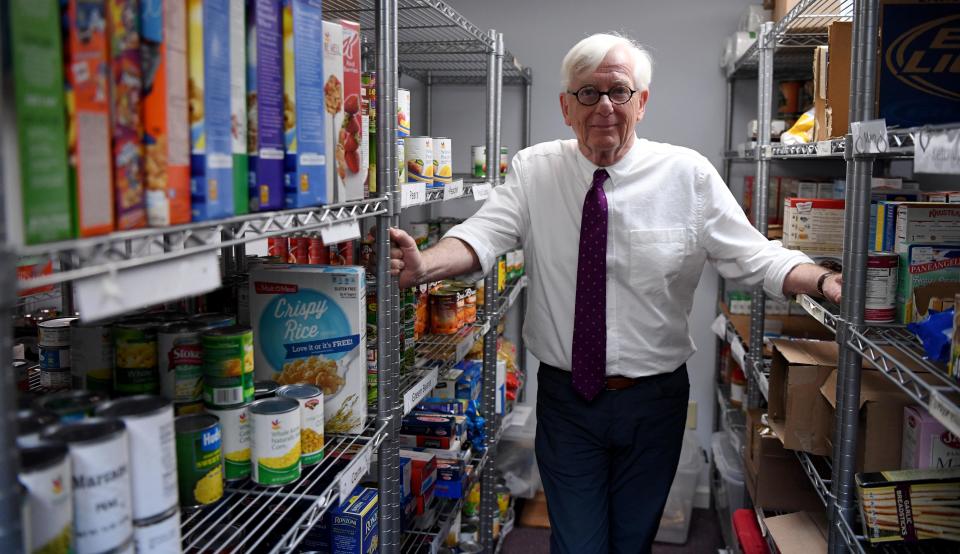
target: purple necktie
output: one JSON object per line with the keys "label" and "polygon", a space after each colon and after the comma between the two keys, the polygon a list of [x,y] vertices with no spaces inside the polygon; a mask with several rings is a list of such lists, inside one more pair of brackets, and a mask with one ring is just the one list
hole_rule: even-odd
{"label": "purple necktie", "polygon": [[596,169],[592,184],[584,199],[581,224],[577,278],[572,357],[572,376],[574,390],[588,401],[594,399],[605,386],[606,352],[606,260],[608,225],[608,207],[603,185],[608,176],[605,169]]}

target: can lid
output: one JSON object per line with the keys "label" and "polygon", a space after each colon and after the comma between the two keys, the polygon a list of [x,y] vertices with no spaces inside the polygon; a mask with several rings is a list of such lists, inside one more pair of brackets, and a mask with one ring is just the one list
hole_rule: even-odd
{"label": "can lid", "polygon": [[305,399],[314,398],[321,395],[322,393],[320,388],[314,385],[308,384],[291,384],[289,385],[285,385],[277,389],[276,392],[277,397],[300,399]]}
{"label": "can lid", "polygon": [[194,432],[206,429],[212,426],[219,424],[219,418],[210,414],[203,413],[197,414],[189,414],[176,417],[175,422],[175,431],[178,433],[185,433]]}
{"label": "can lid", "polygon": [[252,328],[247,325],[234,324],[232,325],[210,329],[204,332],[202,336],[238,336],[250,333],[252,333]]}
{"label": "can lid", "polygon": [[156,320],[139,317],[138,319],[123,320],[112,325],[113,329],[129,330],[154,331],[163,323]]}
{"label": "can lid", "polygon": [[228,314],[212,312],[204,312],[190,317],[190,321],[196,321],[213,324],[224,325],[234,325],[237,319],[233,316]]}
{"label": "can lid", "polygon": [[40,445],[20,449],[20,468],[21,472],[30,472],[42,470],[53,466],[63,461],[69,452],[69,450],[65,444],[61,442],[47,442]]}
{"label": "can lid", "polygon": [[250,407],[250,412],[256,414],[281,414],[300,409],[300,405],[298,401],[292,398],[274,397],[254,401]]}
{"label": "can lid", "polygon": [[88,418],[88,419],[55,425],[42,433],[42,438],[64,442],[70,444],[80,443],[99,442],[124,432],[126,426],[122,420],[97,418]]}
{"label": "can lid", "polygon": [[73,321],[79,319],[75,317],[65,317],[63,318],[59,318],[43,321],[38,324],[38,327],[43,329],[66,328],[70,327]]}
{"label": "can lid", "polygon": [[194,332],[199,332],[208,329],[209,327],[206,323],[199,321],[181,320],[183,321],[175,321],[161,325],[158,332],[165,334],[183,333]]}
{"label": "can lid", "polygon": [[70,411],[80,406],[91,406],[99,403],[107,399],[102,393],[85,390],[69,390],[42,396],[35,401],[35,406],[57,413],[65,411]]}
{"label": "can lid", "polygon": [[253,382],[255,391],[254,393],[255,399],[265,398],[274,395],[279,387],[277,382],[270,380],[261,380]]}
{"label": "can lid", "polygon": [[[155,516],[143,519],[133,521],[135,529],[147,527],[166,522],[170,519],[179,515],[180,510],[179,506],[173,506],[170,510]],[[179,518],[178,520],[178,527],[179,525]]]}
{"label": "can lid", "polygon": [[48,410],[33,408],[24,409],[18,410],[16,415],[17,421],[18,435],[22,436],[37,433],[50,426],[56,424],[59,420],[59,416],[55,413]]}
{"label": "can lid", "polygon": [[167,409],[171,409],[171,402],[161,397],[152,395],[136,395],[134,396],[120,398],[106,402],[96,408],[95,414],[102,417],[110,417],[121,418],[131,416],[133,417],[150,415],[159,411]]}

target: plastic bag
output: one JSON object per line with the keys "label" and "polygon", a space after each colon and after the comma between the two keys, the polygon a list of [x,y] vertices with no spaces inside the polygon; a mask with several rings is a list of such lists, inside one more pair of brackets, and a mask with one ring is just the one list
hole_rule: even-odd
{"label": "plastic bag", "polygon": [[814,110],[812,109],[805,112],[790,129],[786,131],[782,134],[780,139],[782,144],[787,145],[805,144],[813,141],[815,119],[814,118]]}
{"label": "plastic bag", "polygon": [[921,340],[927,357],[931,360],[946,364],[949,360],[953,330],[954,307],[939,313],[932,309],[928,310],[928,316],[921,321],[908,324],[907,328]]}

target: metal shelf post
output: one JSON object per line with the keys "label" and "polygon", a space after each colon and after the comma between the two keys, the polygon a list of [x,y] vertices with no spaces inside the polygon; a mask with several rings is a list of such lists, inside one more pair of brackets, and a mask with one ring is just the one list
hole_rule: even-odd
{"label": "metal shelf post", "polygon": [[524,122],[523,127],[522,148],[528,148],[531,144],[532,106],[532,71],[529,67],[524,70],[524,77],[523,92],[524,96],[523,103],[523,116]]}
{"label": "metal shelf post", "polygon": [[17,392],[12,371],[8,369],[12,367],[11,361],[13,330],[12,324],[16,283],[16,257],[10,252],[0,249],[0,289],[5,293],[0,302],[0,367],[5,368],[0,373],[0,438],[1,443],[0,448],[0,544],[4,545],[5,552],[23,552],[21,520],[21,502],[18,482],[19,452],[16,446],[16,424],[13,416],[16,412],[16,398]]}

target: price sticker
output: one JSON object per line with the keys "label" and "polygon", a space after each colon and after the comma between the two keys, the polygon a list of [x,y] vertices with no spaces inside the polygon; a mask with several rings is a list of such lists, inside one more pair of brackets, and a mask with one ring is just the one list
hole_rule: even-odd
{"label": "price sticker", "polygon": [[491,184],[487,183],[473,185],[472,193],[473,191],[474,200],[479,201],[485,201],[490,195],[492,188]]}
{"label": "price sticker", "polygon": [[444,184],[444,193],[443,197],[444,201],[462,197],[464,194],[464,189],[463,180],[456,180],[452,182]]}
{"label": "price sticker", "polygon": [[851,132],[855,154],[878,154],[888,151],[887,131],[885,119],[878,119],[851,123]]}
{"label": "price sticker", "polygon": [[361,232],[358,220],[351,220],[334,223],[328,226],[321,228],[320,233],[324,244],[332,245],[361,238]]}
{"label": "price sticker", "polygon": [[832,142],[828,140],[829,141],[820,141],[816,143],[816,156],[830,156],[832,153]]}
{"label": "price sticker", "polygon": [[423,204],[426,199],[426,183],[406,183],[401,185],[401,208],[405,208]]}
{"label": "price sticker", "polygon": [[436,386],[438,381],[438,369],[431,369],[409,390],[404,395],[404,414],[408,414],[421,402],[425,399]]}
{"label": "price sticker", "polygon": [[960,436],[960,410],[956,403],[952,403],[942,394],[935,390],[932,392],[928,407],[929,412],[947,428],[952,433],[956,436]]}
{"label": "price sticker", "polygon": [[914,171],[918,173],[960,174],[960,130],[934,132],[922,131],[915,137]]}
{"label": "price sticker", "polygon": [[355,456],[348,466],[341,474],[339,480],[339,484],[340,504],[349,499],[352,492],[363,477],[369,471],[371,460],[371,449],[368,448],[363,450],[359,455]]}

